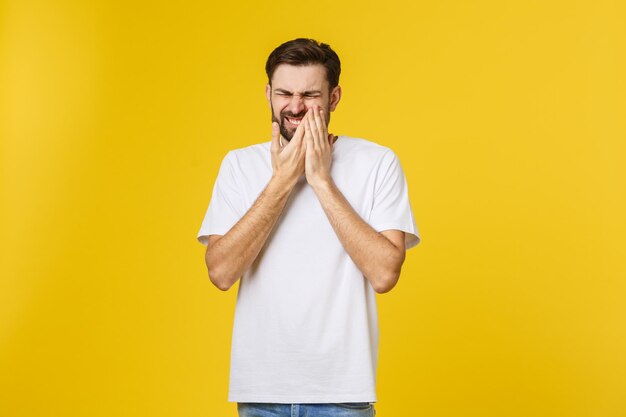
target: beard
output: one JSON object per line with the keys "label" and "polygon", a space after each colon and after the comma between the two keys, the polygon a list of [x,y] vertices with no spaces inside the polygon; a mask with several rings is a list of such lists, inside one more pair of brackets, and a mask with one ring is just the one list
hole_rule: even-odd
{"label": "beard", "polygon": [[[286,126],[286,122],[285,117],[295,118],[299,118],[303,117],[306,113],[306,111],[296,114],[287,111],[280,113],[280,121],[276,116],[273,109],[273,105],[271,105],[272,113],[272,122],[276,122],[278,123],[281,136],[288,141],[292,139],[297,129],[297,127],[290,131]],[[326,127],[328,126],[330,121],[329,102],[326,107],[323,108],[325,116]]]}

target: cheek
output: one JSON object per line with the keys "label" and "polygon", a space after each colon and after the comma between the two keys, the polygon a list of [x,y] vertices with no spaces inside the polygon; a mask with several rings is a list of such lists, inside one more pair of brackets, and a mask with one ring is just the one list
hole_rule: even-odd
{"label": "cheek", "polygon": [[275,117],[280,118],[282,107],[279,105],[281,104],[273,103],[272,107],[272,111]]}
{"label": "cheek", "polygon": [[304,100],[304,110],[305,112],[317,105],[318,108],[327,109],[326,105],[323,100],[317,99],[310,99],[308,100]]}
{"label": "cheek", "polygon": [[280,114],[284,111],[285,111],[288,105],[288,103],[286,102],[282,102],[278,101],[280,102],[275,103],[274,108],[275,113]]}

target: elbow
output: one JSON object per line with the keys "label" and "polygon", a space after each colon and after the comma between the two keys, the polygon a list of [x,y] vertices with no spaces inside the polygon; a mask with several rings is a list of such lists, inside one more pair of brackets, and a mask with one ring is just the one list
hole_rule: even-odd
{"label": "elbow", "polygon": [[207,270],[209,279],[213,285],[222,291],[228,291],[235,281],[229,275],[224,273],[222,268],[214,262],[210,261],[207,255],[206,260]]}
{"label": "elbow", "polygon": [[220,251],[215,249],[215,245],[221,240],[222,236],[215,235],[211,235],[208,240],[207,247],[205,254],[205,262],[211,283],[221,291],[227,291],[239,277],[232,273],[234,269],[222,255],[220,255]]}
{"label": "elbow", "polygon": [[216,275],[209,272],[209,277],[210,281],[214,284],[215,287],[222,291],[226,291],[229,290],[232,285],[228,280],[222,278],[218,278]]}
{"label": "elbow", "polygon": [[226,291],[230,289],[233,283],[233,281],[229,277],[224,275],[217,271],[213,268],[208,268],[208,272],[209,278],[212,284],[220,290],[222,291]]}
{"label": "elbow", "polygon": [[378,274],[378,278],[375,280],[373,280],[372,286],[375,291],[380,294],[386,293],[392,290],[396,285],[399,279],[401,272],[402,265],[404,261],[405,257],[404,250],[398,253],[397,259],[395,259],[392,265],[386,268]]}
{"label": "elbow", "polygon": [[389,292],[394,288],[398,281],[400,275],[400,271],[398,271],[381,277],[372,284],[374,291],[379,294],[383,294]]}

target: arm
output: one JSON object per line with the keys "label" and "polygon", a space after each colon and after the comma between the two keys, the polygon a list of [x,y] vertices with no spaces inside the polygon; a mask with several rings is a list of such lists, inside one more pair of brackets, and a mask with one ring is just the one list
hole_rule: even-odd
{"label": "arm", "polygon": [[252,206],[240,220],[224,236],[216,235],[209,236],[205,258],[209,276],[212,283],[221,290],[227,291],[251,265],[257,257],[285,206],[289,196],[299,177],[304,171],[304,161],[305,149],[302,141],[303,131],[299,126],[291,141],[285,147],[280,144],[278,123],[273,123],[271,149],[273,172],[272,178]]}
{"label": "arm", "polygon": [[217,235],[209,236],[205,259],[211,282],[221,290],[228,290],[251,265],[255,260],[284,208],[295,182],[290,182],[274,175],[269,183],[246,214],[223,236]]}
{"label": "arm", "polygon": [[344,248],[372,286],[377,293],[384,293],[390,291],[397,283],[405,256],[404,232],[397,230],[389,230],[378,233],[357,214],[336,186],[330,175],[330,166],[332,159],[332,140],[329,140],[323,117],[323,111],[314,108],[312,114],[305,116],[305,132],[306,154],[305,172],[307,179],[317,196],[333,228]]}
{"label": "arm", "polygon": [[389,230],[378,233],[356,213],[331,179],[330,181],[322,182],[315,186],[314,190],[336,234],[347,252],[378,294],[390,291],[396,284],[399,278],[402,265],[405,259],[404,232],[397,230]]}

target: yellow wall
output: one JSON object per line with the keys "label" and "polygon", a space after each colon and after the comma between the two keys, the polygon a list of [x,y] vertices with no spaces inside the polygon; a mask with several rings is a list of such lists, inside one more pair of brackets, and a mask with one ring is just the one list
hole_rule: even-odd
{"label": "yellow wall", "polygon": [[264,62],[271,49],[286,40],[305,35],[331,44],[343,60],[343,98],[330,126],[333,133],[364,137],[393,148],[403,163],[422,243],[409,252],[400,282],[391,293],[378,296],[381,332],[377,416],[482,417],[618,417],[626,415],[626,243],[626,7],[623,1],[404,1],[223,3],[197,2],[57,1],[6,0],[0,4],[1,265],[0,296],[0,416],[236,416],[235,405],[227,402],[229,351],[236,287],[224,294],[209,283],[203,261],[203,247],[195,240],[221,159],[229,149],[269,140],[270,117],[264,94]]}

